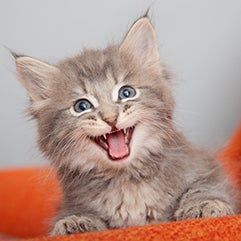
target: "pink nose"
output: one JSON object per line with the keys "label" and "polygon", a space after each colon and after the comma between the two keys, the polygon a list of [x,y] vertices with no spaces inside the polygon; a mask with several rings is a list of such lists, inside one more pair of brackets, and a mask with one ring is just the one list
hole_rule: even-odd
{"label": "pink nose", "polygon": [[110,116],[112,117],[108,117],[104,118],[104,121],[110,125],[111,126],[115,126],[117,121],[117,116]]}

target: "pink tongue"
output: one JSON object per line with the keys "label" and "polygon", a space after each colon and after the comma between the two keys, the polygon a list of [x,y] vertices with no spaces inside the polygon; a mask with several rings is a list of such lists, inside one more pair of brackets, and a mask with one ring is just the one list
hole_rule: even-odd
{"label": "pink tongue", "polygon": [[113,133],[109,134],[106,135],[108,146],[108,153],[111,158],[111,159],[116,160],[121,159],[129,155],[129,148],[125,142],[125,135],[122,129]]}

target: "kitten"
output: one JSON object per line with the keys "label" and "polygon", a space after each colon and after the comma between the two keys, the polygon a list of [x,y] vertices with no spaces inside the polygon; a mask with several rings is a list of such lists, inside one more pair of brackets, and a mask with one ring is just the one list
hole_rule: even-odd
{"label": "kitten", "polygon": [[169,221],[207,217],[215,217],[236,214],[236,207],[233,193],[219,162],[205,151],[197,149],[189,143],[173,124],[174,99],[172,93],[169,75],[159,56],[155,33],[149,18],[145,16],[135,22],[120,45],[109,46],[103,50],[84,50],[80,55],[64,60],[56,65],[51,65],[26,56],[15,56],[17,72],[20,80],[27,91],[30,98],[30,114],[37,120],[39,137],[38,143],[42,152],[51,162],[58,174],[63,190],[63,201],[51,233],[51,235],[57,235],[117,228]]}

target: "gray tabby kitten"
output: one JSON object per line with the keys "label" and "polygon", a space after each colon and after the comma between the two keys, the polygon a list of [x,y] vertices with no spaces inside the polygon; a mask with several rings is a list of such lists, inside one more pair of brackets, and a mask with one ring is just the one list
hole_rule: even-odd
{"label": "gray tabby kitten", "polygon": [[154,30],[149,18],[145,16],[135,22],[120,45],[109,46],[102,50],[84,50],[80,55],[64,60],[56,65],[51,65],[26,56],[15,56],[18,75],[30,98],[30,113],[37,120],[39,137],[38,143],[42,152],[51,162],[58,174],[63,190],[63,201],[51,233],[51,235],[57,235],[142,225],[153,223],[204,217],[217,217],[236,213],[235,201],[229,185],[219,162],[206,152],[193,147],[175,127],[172,120],[173,116],[174,104],[169,75],[160,59]]}

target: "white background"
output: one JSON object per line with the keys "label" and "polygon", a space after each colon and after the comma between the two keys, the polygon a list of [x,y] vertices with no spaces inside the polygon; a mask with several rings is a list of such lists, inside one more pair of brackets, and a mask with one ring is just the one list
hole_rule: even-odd
{"label": "white background", "polygon": [[160,52],[162,57],[172,70],[173,76],[174,91],[177,103],[177,108],[175,120],[177,126],[185,132],[189,139],[198,145],[217,149],[224,145],[235,129],[241,119],[241,1],[237,0],[161,0],[157,1],[143,0],[101,0],[75,1],[43,0],[39,1],[33,0],[1,0],[0,5],[0,168],[39,165],[47,163],[38,152],[35,144],[36,136],[35,123],[24,116],[24,110],[27,105],[28,101],[25,91],[18,81],[16,76],[14,62],[11,56],[4,46],[8,47],[18,53],[29,55],[49,62],[55,63],[63,58],[79,53],[83,47],[98,48],[105,47],[107,43],[120,42],[133,21],[144,13],[149,6],[151,6],[151,15],[157,33]]}

